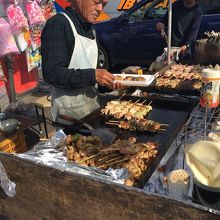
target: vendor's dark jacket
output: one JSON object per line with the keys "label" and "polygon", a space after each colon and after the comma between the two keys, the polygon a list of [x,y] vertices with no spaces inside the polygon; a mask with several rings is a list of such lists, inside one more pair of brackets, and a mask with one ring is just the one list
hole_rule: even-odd
{"label": "vendor's dark jacket", "polygon": [[[186,8],[181,0],[174,3],[173,4],[172,28],[172,46],[177,46],[190,45],[191,47],[196,40],[198,33],[203,14],[202,9],[198,4],[195,5],[191,8]],[[168,22],[168,13],[166,13],[163,19],[163,22],[166,26]]]}
{"label": "vendor's dark jacket", "polygon": [[[77,89],[90,86],[95,85],[95,69],[68,69],[68,68],[74,48],[75,44],[74,34],[73,33],[71,27],[67,18],[60,14],[58,14],[48,20],[43,30],[41,39],[42,41],[41,54],[42,52],[42,69],[44,80],[55,87],[65,89]],[[65,12],[70,18],[73,22],[78,33],[83,36],[90,39],[94,39],[94,32],[93,25],[85,22],[71,7],[67,7]]]}

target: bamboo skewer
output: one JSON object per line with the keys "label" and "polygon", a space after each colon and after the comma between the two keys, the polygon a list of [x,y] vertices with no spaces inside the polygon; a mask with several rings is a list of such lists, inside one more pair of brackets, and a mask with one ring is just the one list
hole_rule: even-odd
{"label": "bamboo skewer", "polygon": [[98,153],[93,155],[89,157],[87,157],[77,162],[80,163],[86,161],[95,157],[101,154],[101,152]]}
{"label": "bamboo skewer", "polygon": [[105,148],[107,149],[103,149],[99,151],[101,152],[114,151],[118,151],[122,148],[118,149],[120,148]]}
{"label": "bamboo skewer", "polygon": [[160,131],[167,131],[167,129],[163,129],[162,130],[161,128],[156,130]]}
{"label": "bamboo skewer", "polygon": [[97,167],[97,168],[101,168],[107,166],[108,166],[121,162],[125,161],[130,159],[130,156],[129,158],[125,158],[121,160],[112,162],[113,163],[104,164]]}
{"label": "bamboo skewer", "polygon": [[140,104],[144,104],[147,100],[146,99]]}
{"label": "bamboo skewer", "polygon": [[162,126],[171,126],[168,124],[159,124]]}
{"label": "bamboo skewer", "polygon": [[151,105],[153,101],[149,101],[151,102],[146,106],[150,106]]}
{"label": "bamboo skewer", "polygon": [[[105,123],[116,123],[114,124],[119,123],[121,122],[119,121],[113,120],[109,120],[109,121]],[[164,124],[158,123],[162,126],[171,126],[168,124]]]}
{"label": "bamboo skewer", "polygon": [[120,154],[117,153],[115,154],[108,155],[98,159],[99,162],[106,159],[111,156],[116,156]]}
{"label": "bamboo skewer", "polygon": [[[113,122],[106,122],[106,124],[111,125],[118,126],[119,128],[120,122],[119,121],[115,122],[117,121]],[[152,130],[159,131],[165,131],[168,129],[159,128],[158,129],[154,129]],[[162,126],[169,126],[171,125],[165,124],[159,124]],[[144,130],[147,131],[152,131],[150,130]],[[117,124],[117,122],[118,122],[118,123]]]}
{"label": "bamboo skewer", "polygon": [[115,123],[109,122],[105,122],[105,124],[118,126],[120,125]]}
{"label": "bamboo skewer", "polygon": [[[146,106],[143,104],[147,101],[145,100],[141,103],[137,103],[141,100],[139,98],[137,101],[132,104],[132,105],[128,110],[129,113],[130,111],[130,109],[134,106],[135,106],[136,103],[138,105],[136,106],[143,107],[149,106],[152,102],[152,101],[147,105]],[[123,106],[122,106],[121,112],[124,108],[127,108],[127,105]],[[111,115],[111,111],[109,110],[108,109],[108,114],[106,115]],[[127,104],[133,101],[131,100],[127,101]],[[105,112],[102,112],[102,114],[105,114]],[[122,117],[125,117],[124,113]],[[119,102],[120,104],[120,99]]]}
{"label": "bamboo skewer", "polygon": [[109,120],[110,123],[118,123],[120,121]]}
{"label": "bamboo skewer", "polygon": [[126,94],[125,92],[124,94],[122,94],[119,98],[119,102],[120,100],[120,99],[124,97]]}
{"label": "bamboo skewer", "polygon": [[[121,158],[122,159],[123,158],[123,155],[120,155],[120,156],[113,158],[107,161],[105,161],[105,163],[109,163]],[[122,158],[121,157],[122,157]]]}

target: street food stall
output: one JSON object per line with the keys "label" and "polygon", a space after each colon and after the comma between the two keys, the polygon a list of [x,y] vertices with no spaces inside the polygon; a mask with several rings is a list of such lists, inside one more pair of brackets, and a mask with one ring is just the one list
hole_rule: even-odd
{"label": "street food stall", "polygon": [[[153,219],[219,219],[220,215],[219,157],[220,153],[218,134],[220,130],[219,119],[219,80],[220,70],[219,66],[208,66],[170,63],[169,56],[172,48],[168,48],[168,65],[158,71],[152,71],[141,69],[131,73],[116,74],[115,80],[129,86],[125,93],[118,95],[100,94],[101,107],[81,120],[72,118],[67,115],[60,115],[60,119],[68,123],[57,122],[52,125],[60,128],[51,138],[39,141],[32,149],[23,138],[23,131],[39,123],[38,119],[9,114],[1,114],[0,127],[0,134],[1,148],[5,151],[0,154],[1,194],[0,219],[7,219]],[[208,142],[196,143],[203,140]],[[13,152],[11,155],[5,152]]]}
{"label": "street food stall", "polygon": [[[198,107],[194,108],[198,103],[199,97],[186,100],[186,96],[176,98],[173,94],[163,95],[148,92],[148,96],[142,97],[133,96],[128,94],[119,96],[105,95],[100,96],[102,107],[82,120],[91,126],[94,130],[101,129],[118,135],[109,145],[105,144],[105,140],[91,135],[91,130],[69,117],[61,118],[69,121],[71,125],[55,124],[65,128],[56,133],[51,139],[41,142],[32,149],[24,153],[11,155],[3,153],[0,154],[0,159],[10,180],[16,184],[16,194],[12,198],[4,196],[1,202],[1,211],[3,217],[13,218],[14,217],[39,219],[43,217],[47,219],[76,219],[104,219],[129,219],[133,218],[144,219],[148,218],[153,219],[211,219],[219,219],[219,194],[218,187],[211,197],[215,197],[218,202],[204,204],[193,195],[194,182],[193,175],[187,168],[184,158],[179,159],[184,147],[179,143],[173,144],[184,139],[186,145],[191,141],[190,134],[196,136],[202,140],[204,131],[209,132],[210,127],[218,118],[218,107],[212,108],[212,112],[207,111],[208,102],[203,106],[198,106],[207,115],[203,116],[209,121],[206,127],[202,126],[200,118],[201,133],[197,133],[198,126],[192,127],[193,117],[199,118],[196,114]],[[182,178],[180,189],[175,183],[176,178]],[[163,73],[167,78],[167,67],[165,71],[161,71],[158,77]],[[178,162],[178,170],[170,163]],[[184,77],[193,77],[184,70]],[[210,114],[214,116],[215,121],[211,121]],[[169,68],[176,73],[172,64]],[[180,134],[182,135],[179,140],[174,141]],[[187,130],[180,132],[184,125]],[[135,87],[139,89],[146,89],[141,86]],[[188,69],[195,70],[187,64]],[[176,69],[181,65],[174,65]],[[140,75],[135,75],[134,77],[143,77]],[[132,78],[131,83],[137,81]]]}

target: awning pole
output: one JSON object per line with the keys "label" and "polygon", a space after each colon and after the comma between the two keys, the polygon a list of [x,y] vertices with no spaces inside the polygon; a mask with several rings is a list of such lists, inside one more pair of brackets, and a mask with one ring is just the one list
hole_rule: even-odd
{"label": "awning pole", "polygon": [[14,78],[13,63],[14,58],[13,55],[7,55],[5,61],[6,59],[6,62],[8,70],[9,87],[9,99],[10,103],[16,102],[16,95],[14,82]]}
{"label": "awning pole", "polygon": [[171,48],[171,40],[172,24],[172,0],[169,0],[168,13],[168,46],[167,50],[168,48],[167,53],[167,63],[170,64],[171,62],[170,56]]}

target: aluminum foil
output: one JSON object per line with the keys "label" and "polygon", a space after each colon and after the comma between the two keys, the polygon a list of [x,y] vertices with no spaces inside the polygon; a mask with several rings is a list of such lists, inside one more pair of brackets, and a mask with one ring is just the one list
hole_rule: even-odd
{"label": "aluminum foil", "polygon": [[89,176],[97,178],[104,180],[108,180],[117,183],[124,184],[125,179],[127,179],[129,174],[127,169],[117,169],[115,170],[111,168],[105,171],[94,167],[90,167],[82,166],[76,163],[72,162],[68,162],[66,157],[65,150],[65,144],[66,136],[63,130],[59,130],[52,138],[44,142],[41,142],[35,146],[32,150],[22,154],[18,154],[17,156],[35,162],[36,164],[40,164],[52,167],[60,170]]}
{"label": "aluminum foil", "polygon": [[[192,202],[193,179],[193,175],[191,171],[185,162],[184,148],[188,145],[193,144],[198,141],[204,139],[204,130],[198,130],[198,125],[203,119],[203,117],[199,117],[195,120],[192,116],[192,119],[190,119],[190,123],[186,124],[186,126],[191,126],[191,123],[195,123],[198,124],[192,129],[182,130],[178,135],[173,143],[163,158],[155,171],[144,188],[147,191],[153,192],[161,195],[165,195],[169,196],[168,187],[168,186],[164,180],[164,177],[167,177],[170,172],[174,170],[181,169],[183,169],[187,171],[190,175],[190,184],[188,193],[188,197],[187,201]],[[197,115],[197,111],[193,111],[191,115],[191,116],[196,115]]]}
{"label": "aluminum foil", "polygon": [[168,197],[168,186],[164,180],[164,177],[168,176],[169,172],[170,172],[176,169],[180,169],[183,168],[184,164],[183,155],[183,148],[181,147],[183,140],[180,134],[176,141],[171,146],[161,161],[158,167],[153,174],[144,188],[147,191],[153,192],[162,195],[167,195]]}
{"label": "aluminum foil", "polygon": [[7,175],[4,167],[0,161],[0,185],[4,191],[6,195],[10,197],[14,197],[16,193],[15,187],[16,189],[16,184],[14,182],[10,181]]}

